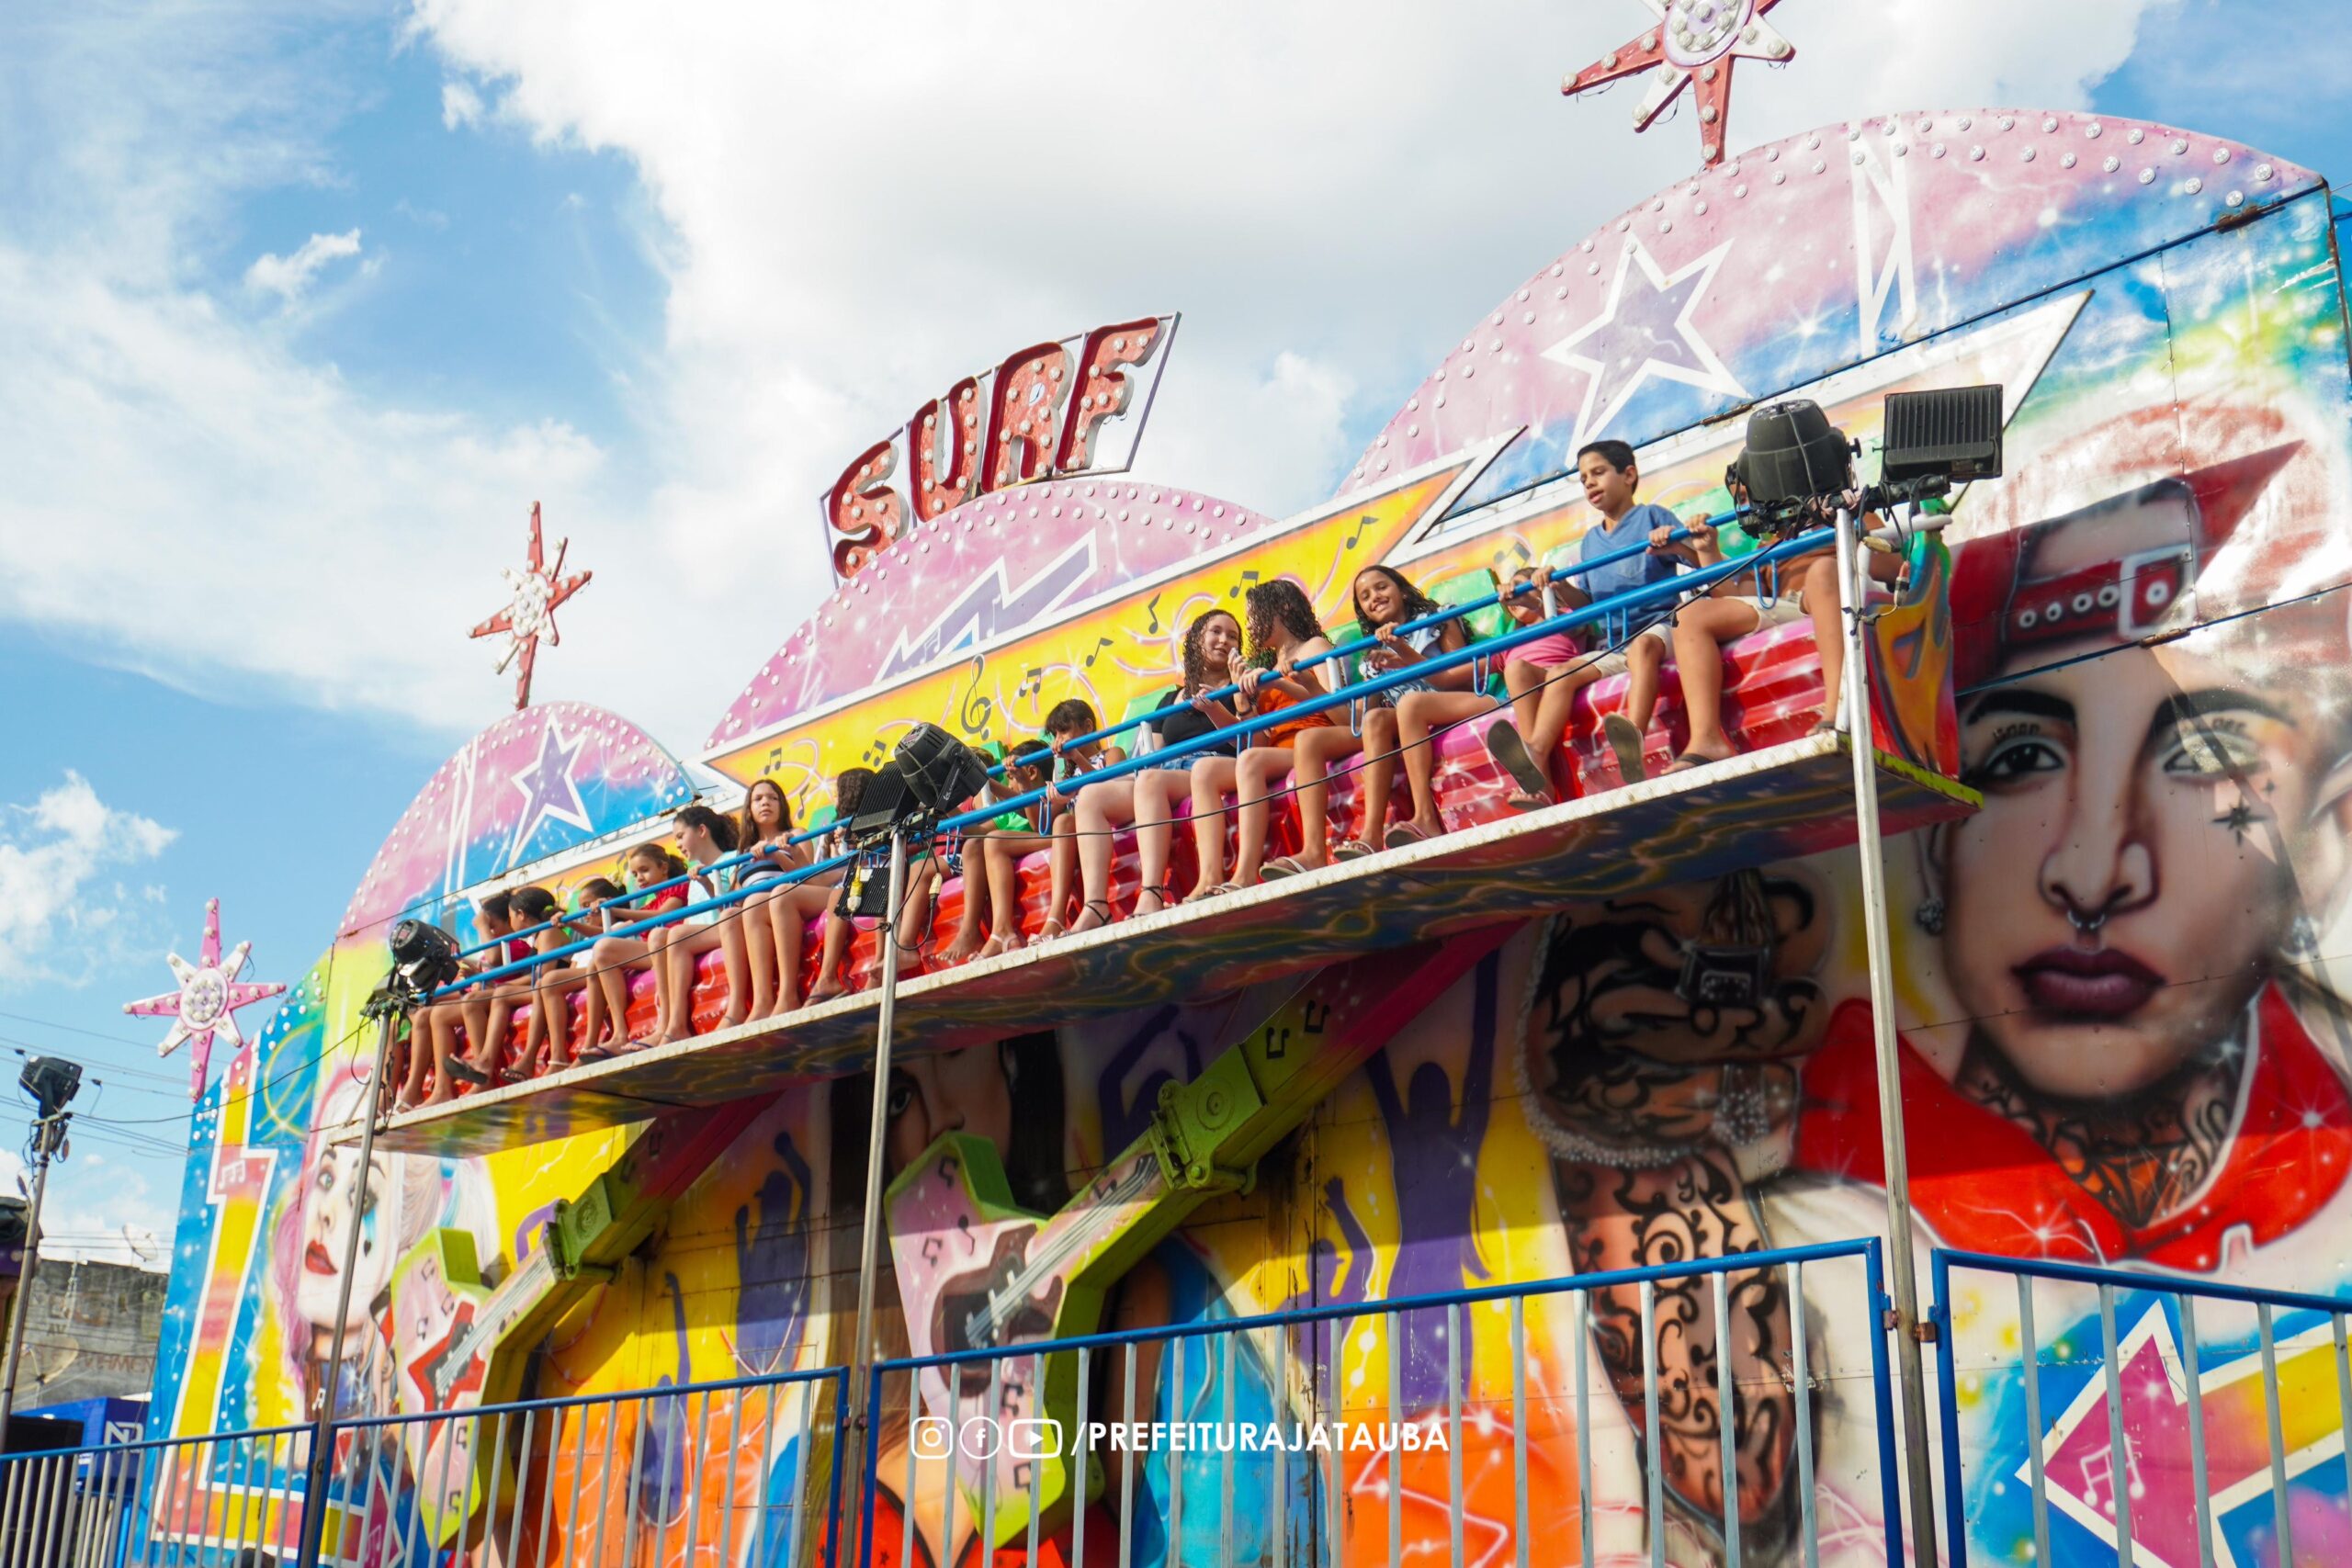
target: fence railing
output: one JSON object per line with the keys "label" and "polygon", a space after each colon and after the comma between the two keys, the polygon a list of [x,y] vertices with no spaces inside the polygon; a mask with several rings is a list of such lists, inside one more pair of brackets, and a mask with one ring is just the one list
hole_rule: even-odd
{"label": "fence railing", "polygon": [[[846,1369],[338,1422],[320,1562],[369,1568],[884,1568],[929,1562],[1162,1562],[1171,1568],[1317,1568],[1363,1564],[1668,1562],[1672,1532],[1727,1562],[1818,1563],[1816,1497],[1848,1496],[1842,1527],[1866,1529],[1899,1562],[1896,1444],[1880,1242],[1861,1240],[1469,1291],[1351,1303],[877,1364],[863,1433],[843,1441]],[[0,1568],[241,1568],[296,1561],[310,1428],[287,1428],[0,1457]],[[1055,1433],[1013,1426],[1059,1416]],[[1839,1461],[1816,1450],[1835,1431]]]}
{"label": "fence railing", "polygon": [[[2352,1540],[2343,1522],[2345,1435],[2352,1432],[2352,1364],[2346,1325],[2352,1301],[2127,1270],[1937,1249],[1930,1261],[1940,1371],[1945,1527],[1951,1564],[1986,1562],[2020,1560],[2003,1544],[2012,1535],[2035,1562],[2112,1562],[2176,1568],[2345,1562]],[[1965,1391],[1981,1424],[1963,1439],[1958,1391]]]}

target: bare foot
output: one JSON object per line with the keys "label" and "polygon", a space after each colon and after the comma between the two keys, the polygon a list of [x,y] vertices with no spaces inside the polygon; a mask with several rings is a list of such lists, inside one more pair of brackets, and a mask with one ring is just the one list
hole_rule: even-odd
{"label": "bare foot", "polygon": [[943,960],[949,964],[961,964],[978,956],[994,956],[986,948],[996,940],[991,938],[989,942],[983,942],[975,932],[968,936],[959,933],[943,953]]}
{"label": "bare foot", "polygon": [[1069,929],[1070,935],[1095,930],[1110,922],[1110,906],[1105,900],[1090,900],[1084,905],[1078,919]]}
{"label": "bare foot", "polygon": [[1661,771],[1661,776],[1682,773],[1714,762],[1728,761],[1738,754],[1736,749],[1726,746],[1720,750],[1711,747],[1703,748],[1692,746],[1678,755],[1667,768]]}

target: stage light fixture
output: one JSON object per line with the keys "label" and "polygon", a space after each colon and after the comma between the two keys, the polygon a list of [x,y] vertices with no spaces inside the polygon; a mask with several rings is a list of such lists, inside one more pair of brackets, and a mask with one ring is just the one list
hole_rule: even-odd
{"label": "stage light fixture", "polygon": [[75,1063],[60,1058],[41,1056],[29,1058],[20,1073],[20,1086],[34,1098],[42,1119],[55,1116],[77,1093],[82,1073],[81,1067]]}

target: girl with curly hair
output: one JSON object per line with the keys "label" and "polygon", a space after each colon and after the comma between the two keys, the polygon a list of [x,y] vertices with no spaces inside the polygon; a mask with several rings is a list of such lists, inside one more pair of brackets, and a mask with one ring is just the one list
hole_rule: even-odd
{"label": "girl with curly hair", "polygon": [[[1238,749],[1229,739],[1208,748],[1170,756],[1127,777],[1090,784],[1078,792],[1075,815],[1083,904],[1071,931],[1093,930],[1114,918],[1109,897],[1114,829],[1131,822],[1136,826],[1141,886],[1133,914],[1153,914],[1180,902],[1167,880],[1173,824],[1178,808],[1191,798],[1191,772],[1206,759],[1231,759]],[[1205,694],[1238,678],[1243,628],[1230,612],[1211,608],[1189,624],[1182,643],[1183,679],[1171,707],[1141,728],[1142,749],[1148,752],[1177,747],[1239,721],[1234,708]]]}
{"label": "girl with curly hair", "polygon": [[[1237,758],[1206,758],[1192,770],[1192,819],[1198,866],[1192,897],[1221,895],[1257,884],[1268,834],[1273,793],[1293,773],[1295,745],[1302,735],[1332,728],[1329,711],[1317,709],[1260,730],[1250,747]],[[1251,652],[1250,665],[1236,677],[1243,697],[1259,716],[1329,694],[1340,684],[1339,660],[1327,660],[1303,674],[1294,671],[1296,664],[1332,649],[1310,602],[1295,581],[1278,579],[1253,586],[1245,596]],[[1239,826],[1232,876],[1223,875],[1227,819],[1222,801],[1228,791],[1237,796]]]}

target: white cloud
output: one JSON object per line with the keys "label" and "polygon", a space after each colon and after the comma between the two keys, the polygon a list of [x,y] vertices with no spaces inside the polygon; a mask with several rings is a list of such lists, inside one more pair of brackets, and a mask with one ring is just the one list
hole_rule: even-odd
{"label": "white cloud", "polygon": [[451,80],[444,84],[442,91],[442,120],[445,128],[453,130],[477,124],[482,118],[485,107],[480,94],[469,85],[462,81]]}
{"label": "white cloud", "polygon": [[274,293],[289,305],[301,299],[318,275],[331,261],[360,254],[360,231],[356,228],[339,234],[314,234],[294,252],[285,257],[267,253],[257,258],[243,275],[247,288],[255,291]]}
{"label": "white cloud", "polygon": [[175,1227],[174,1213],[156,1199],[152,1184],[131,1165],[100,1153],[94,1138],[74,1139],[70,1158],[52,1167],[41,1224],[40,1259],[44,1262],[110,1262],[158,1270],[169,1268],[169,1240]]}
{"label": "white cloud", "polygon": [[[241,190],[332,175],[327,137],[345,106],[190,11],[169,40],[129,28],[75,53],[53,100],[100,204],[0,248],[0,460],[11,476],[12,514],[0,534],[0,613],[80,630],[124,660],[187,682],[255,674],[309,698],[473,726],[493,716],[506,689],[461,631],[493,607],[532,498],[599,582],[563,612],[566,646],[540,664],[539,693],[601,700],[686,745],[806,611],[824,582],[813,497],[845,458],[954,378],[1035,339],[1152,310],[1186,310],[1139,470],[1279,513],[1317,500],[1464,324],[1599,220],[1692,166],[1690,115],[1638,139],[1623,124],[1639,83],[1594,102],[1561,102],[1560,76],[1634,35],[1647,16],[1636,0],[1499,0],[1483,6],[1216,0],[1150,9],[1045,0],[1013,15],[938,0],[835,7],[587,0],[415,0],[410,32],[445,62],[444,118],[616,153],[638,170],[650,207],[644,243],[666,284],[659,354],[613,369],[641,419],[643,452],[620,464],[574,431],[362,391],[190,285],[185,259]],[[1866,110],[1965,101],[2072,105],[2128,53],[2144,0],[1812,0],[1781,17],[1801,57],[1788,72],[1743,69],[1734,106],[1736,146]],[[156,96],[128,131],[91,107],[118,64]],[[272,0],[246,26],[293,27],[291,0]],[[527,366],[503,407],[531,403]],[[173,82],[140,61],[173,57]]]}
{"label": "white cloud", "polygon": [[124,917],[141,897],[107,874],[154,859],[176,838],[176,831],[141,815],[107,807],[86,780],[69,770],[62,784],[45,792],[29,805],[0,805],[0,983],[21,983],[34,978],[72,979],[86,976],[97,959],[115,951]]}

